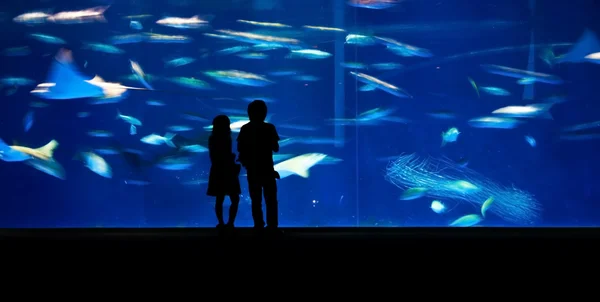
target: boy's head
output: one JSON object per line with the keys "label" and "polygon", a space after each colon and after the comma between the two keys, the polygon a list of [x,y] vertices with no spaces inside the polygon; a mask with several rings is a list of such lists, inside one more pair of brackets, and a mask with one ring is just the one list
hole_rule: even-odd
{"label": "boy's head", "polygon": [[255,100],[249,104],[247,110],[250,121],[263,122],[265,121],[267,114],[267,107],[265,102],[261,100]]}

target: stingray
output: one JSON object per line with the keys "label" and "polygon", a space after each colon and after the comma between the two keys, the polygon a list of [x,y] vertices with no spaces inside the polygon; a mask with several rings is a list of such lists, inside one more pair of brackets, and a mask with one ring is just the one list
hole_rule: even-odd
{"label": "stingray", "polygon": [[586,29],[575,45],[569,50],[566,54],[556,58],[556,63],[581,63],[591,61],[586,58],[589,54],[600,52],[600,43],[595,33],[588,29]]}
{"label": "stingray", "polygon": [[118,83],[112,83],[106,82],[97,75],[91,79],[89,79],[79,71],[77,67],[73,62],[72,54],[70,50],[60,49],[51,65],[48,77],[46,83],[39,84],[31,93],[46,99],[69,99],[92,98],[113,98],[120,97],[128,90],[148,90],[144,88],[140,88],[124,86]]}
{"label": "stingray", "polygon": [[194,97],[200,97],[199,95],[185,91],[169,90],[162,90],[125,86],[118,83],[113,83],[107,82],[97,75],[91,79],[79,71],[78,67],[73,63],[73,59],[71,51],[66,49],[60,49],[52,62],[46,82],[38,85],[31,93],[41,98],[48,99],[61,100],[91,98],[96,98],[113,99],[123,97],[126,92],[130,90],[143,91],[149,91],[157,93],[161,93],[175,94]]}

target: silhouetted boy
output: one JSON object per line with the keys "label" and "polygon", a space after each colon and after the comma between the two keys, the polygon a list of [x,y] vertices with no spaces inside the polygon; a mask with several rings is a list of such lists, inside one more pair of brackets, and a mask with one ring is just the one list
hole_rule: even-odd
{"label": "silhouetted boy", "polygon": [[252,214],[255,228],[263,228],[265,224],[263,219],[262,204],[262,195],[264,195],[266,207],[266,212],[267,228],[278,228],[278,213],[277,190],[276,178],[278,178],[278,173],[274,171],[273,152],[279,152],[279,137],[274,125],[265,122],[267,114],[267,107],[264,101],[260,100],[255,100],[248,105],[248,114],[250,122],[243,126],[240,131],[237,141],[237,146],[239,155],[238,160],[246,169],[250,195],[252,203]]}

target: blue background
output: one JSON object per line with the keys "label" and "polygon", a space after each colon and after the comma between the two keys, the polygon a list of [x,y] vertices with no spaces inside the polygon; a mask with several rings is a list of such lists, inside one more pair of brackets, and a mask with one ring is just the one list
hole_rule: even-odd
{"label": "blue background", "polygon": [[[600,219],[600,202],[598,145],[596,141],[562,141],[556,136],[561,127],[598,120],[600,115],[597,94],[600,66],[592,64],[562,64],[551,69],[536,56],[536,71],[556,74],[567,81],[563,86],[535,84],[536,100],[555,94],[568,95],[568,101],[552,108],[553,120],[536,120],[513,130],[475,129],[466,122],[503,106],[528,104],[522,98],[523,88],[515,80],[485,73],[479,64],[494,64],[526,68],[529,50],[477,56],[469,56],[402,72],[375,72],[414,95],[414,99],[401,99],[381,91],[360,92],[356,80],[343,70],[343,84],[335,82],[336,57],[320,60],[288,60],[280,53],[267,60],[245,60],[234,56],[200,58],[201,54],[237,45],[201,36],[201,32],[182,31],[153,24],[164,14],[176,16],[214,15],[213,28],[245,31],[260,29],[234,22],[238,19],[286,23],[294,26],[313,25],[334,26],[335,7],[344,20],[343,28],[375,28],[375,33],[432,50],[434,58],[402,58],[378,46],[363,48],[344,45],[345,61],[369,63],[394,62],[409,66],[473,51],[530,44],[530,30],[535,32],[535,43],[575,43],[586,27],[599,34],[600,6],[592,1],[538,1],[532,17],[529,1],[405,1],[390,10],[371,10],[349,6],[339,1],[310,1],[280,0],[272,9],[260,10],[250,1],[115,1],[105,15],[107,23],[31,27],[12,22],[11,18],[31,10],[52,8],[56,11],[82,9],[107,3],[100,1],[6,1],[1,2],[0,48],[30,45],[33,54],[23,57],[0,57],[0,76],[23,76],[42,83],[57,47],[28,39],[26,35],[35,31],[65,38],[78,64],[89,63],[83,72],[113,81],[130,73],[128,59],[137,60],[148,74],[164,76],[197,76],[202,71],[213,69],[237,69],[258,73],[281,69],[293,69],[322,78],[317,82],[279,81],[274,86],[238,88],[208,80],[217,90],[192,92],[195,96],[134,91],[120,104],[91,106],[84,100],[49,100],[50,107],[36,110],[36,120],[30,132],[24,134],[22,121],[31,101],[39,101],[23,87],[13,96],[0,95],[0,138],[36,147],[55,139],[61,143],[54,156],[67,170],[67,180],[59,180],[19,163],[0,162],[0,227],[173,227],[214,226],[216,221],[205,186],[182,186],[179,182],[206,177],[210,164],[207,153],[198,155],[192,171],[166,171],[153,168],[147,176],[153,184],[138,187],[124,184],[131,172],[119,156],[104,156],[115,172],[112,179],[101,178],[72,158],[80,148],[103,145],[85,133],[93,128],[113,131],[120,144],[158,154],[168,151],[168,147],[149,148],[138,141],[142,134],[164,133],[166,125],[183,123],[178,114],[183,111],[195,111],[212,118],[222,108],[245,110],[243,97],[259,95],[277,100],[269,106],[273,124],[294,123],[319,127],[312,133],[279,128],[280,135],[292,136],[334,137],[335,128],[324,121],[335,117],[336,104],[349,119],[372,108],[396,108],[398,115],[413,122],[406,125],[393,123],[374,126],[343,126],[343,145],[293,145],[280,153],[321,152],[344,160],[339,164],[314,166],[308,179],[293,176],[279,181],[280,221],[282,226],[444,226],[461,215],[472,212],[472,206],[462,203],[449,215],[437,215],[429,209],[431,197],[410,201],[397,200],[402,191],[385,180],[386,157],[412,152],[422,156],[468,158],[470,168],[503,185],[514,186],[534,194],[544,209],[536,226],[595,226]],[[120,16],[151,13],[154,17],[144,20],[144,30],[167,34],[188,34],[196,40],[191,44],[141,44],[119,45],[127,54],[113,55],[81,50],[81,41],[103,42],[112,35],[130,33],[129,23]],[[345,34],[323,34],[305,38],[312,47],[335,54],[335,41],[343,41]],[[513,92],[506,98],[483,95],[478,99],[466,77],[489,86],[502,86]],[[144,120],[137,136],[131,137],[123,123],[115,119],[116,109]],[[243,194],[237,226],[252,225],[245,179],[241,179]],[[196,63],[173,69],[164,69],[163,58],[175,55],[198,57]],[[440,149],[440,133],[454,126],[462,132],[457,142]],[[453,110],[459,118],[452,121],[431,119],[425,113],[439,109]],[[167,102],[167,107],[149,107],[144,102],[150,98]],[[483,225],[511,225],[492,215]],[[524,141],[524,134],[536,137],[537,145],[534,149]],[[343,85],[344,99],[335,98],[335,85]],[[159,82],[158,89],[182,90],[166,82]],[[92,111],[90,119],[78,119],[76,112]],[[199,124],[190,137],[206,133]],[[399,24],[407,25],[400,30],[390,29]],[[234,98],[234,101],[213,99],[220,97]]]}

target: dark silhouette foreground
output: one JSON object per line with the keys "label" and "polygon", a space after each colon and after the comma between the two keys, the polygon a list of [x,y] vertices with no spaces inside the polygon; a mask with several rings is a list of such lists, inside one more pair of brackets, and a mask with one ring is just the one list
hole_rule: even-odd
{"label": "dark silhouette foreground", "polygon": [[261,229],[265,227],[265,222],[263,218],[262,203],[262,195],[264,195],[266,207],[266,218],[267,228],[275,230],[278,226],[278,212],[277,189],[276,178],[279,178],[279,174],[274,170],[273,152],[279,152],[279,146],[278,142],[280,139],[274,125],[265,122],[267,114],[267,107],[264,101],[259,100],[255,100],[248,105],[248,110],[249,122],[241,128],[237,141],[237,147],[239,154],[238,161],[244,166],[247,171],[247,177],[249,188],[249,193],[252,204],[252,214],[254,222],[254,228]]}
{"label": "dark silhouette foreground", "polygon": [[[213,127],[212,134],[209,139],[209,153],[212,165],[210,171],[207,195],[216,197],[215,211],[218,221],[217,229],[226,226],[233,227],[237,213],[240,199],[239,196],[241,192],[239,180],[240,165],[235,163],[235,154],[232,153],[232,143],[230,125],[230,121],[228,117],[224,115],[218,115],[213,121]],[[223,214],[223,204],[226,196],[229,196],[231,203],[229,210],[229,220],[225,225]]]}

